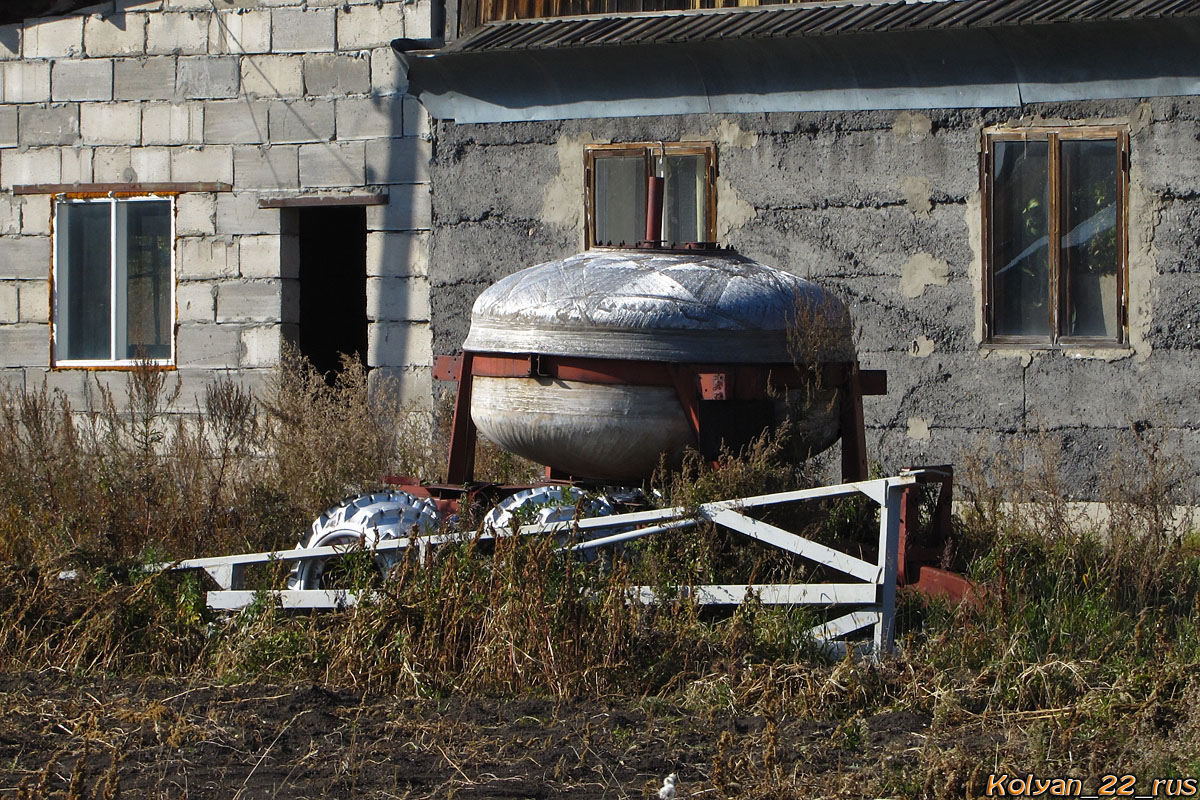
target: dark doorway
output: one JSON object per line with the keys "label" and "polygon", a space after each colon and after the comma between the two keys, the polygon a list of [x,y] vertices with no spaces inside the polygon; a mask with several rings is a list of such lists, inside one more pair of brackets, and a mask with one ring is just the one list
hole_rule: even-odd
{"label": "dark doorway", "polygon": [[317,207],[298,209],[299,299],[298,345],[301,352],[329,380],[341,370],[341,354],[348,354],[365,364],[367,352],[366,268],[366,210],[361,207]]}

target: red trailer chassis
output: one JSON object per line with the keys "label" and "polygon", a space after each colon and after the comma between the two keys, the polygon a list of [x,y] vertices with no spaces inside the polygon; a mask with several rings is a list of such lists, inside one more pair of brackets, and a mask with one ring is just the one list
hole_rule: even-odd
{"label": "red trailer chassis", "polygon": [[[435,498],[446,512],[457,511],[459,503],[481,494],[492,498],[523,488],[474,483],[474,465],[477,431],[469,413],[474,377],[532,377],[593,383],[673,387],[699,445],[719,451],[729,415],[706,412],[725,404],[769,399],[790,388],[818,385],[837,388],[840,392],[841,468],[844,483],[868,479],[863,406],[863,396],[887,394],[886,371],[861,369],[855,362],[827,364],[815,369],[788,364],[685,364],[507,353],[465,353],[454,356],[439,356],[432,372],[436,379],[457,383],[445,484],[418,486],[399,478],[394,481],[413,494]],[[921,526],[922,485],[907,489],[901,512],[897,585],[956,602],[976,599],[972,584],[964,577],[946,569],[952,556],[951,517],[953,470],[949,465],[922,469],[927,485],[937,483],[937,496],[925,530]],[[546,482],[573,482],[573,477],[546,466]]]}

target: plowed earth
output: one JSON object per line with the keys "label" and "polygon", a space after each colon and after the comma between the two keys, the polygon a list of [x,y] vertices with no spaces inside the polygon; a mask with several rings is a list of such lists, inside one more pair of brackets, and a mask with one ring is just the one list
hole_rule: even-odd
{"label": "plowed earth", "polygon": [[[864,789],[884,772],[913,762],[926,744],[928,719],[908,712],[885,713],[857,722],[848,736],[845,721],[819,722],[686,712],[657,700],[591,700],[557,704],[550,700],[469,698],[411,700],[305,686],[199,685],[178,681],[72,680],[54,673],[0,676],[0,797],[115,798],[435,798],[654,798],[665,774],[679,773],[679,797],[852,796],[860,775]],[[755,784],[769,775],[788,792],[766,795]]]}

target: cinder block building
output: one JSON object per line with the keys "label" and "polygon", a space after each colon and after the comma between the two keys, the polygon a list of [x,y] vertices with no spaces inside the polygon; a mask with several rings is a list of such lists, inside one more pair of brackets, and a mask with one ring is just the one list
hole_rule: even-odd
{"label": "cinder block building", "polygon": [[[84,373],[106,378],[141,350],[195,382],[224,370],[251,377],[273,364],[285,338],[325,365],[336,351],[363,352],[377,374],[398,374],[408,398],[428,402],[432,358],[461,347],[474,297],[497,278],[537,262],[636,239],[646,219],[641,187],[651,171],[667,178],[665,235],[674,242],[714,241],[835,288],[852,306],[862,366],[888,370],[889,393],[866,401],[868,442],[886,470],[1040,438],[1061,454],[1067,482],[1088,497],[1113,478],[1114,454],[1137,452],[1137,438],[1150,429],[1170,460],[1200,464],[1197,339],[1200,179],[1200,0],[1141,0],[1137,3],[1045,0],[845,0],[717,7],[711,0],[529,0],[320,1],[316,0],[119,0],[52,18],[28,18],[0,29],[0,379],[82,392]],[[83,259],[75,242],[109,237],[108,269]],[[1193,466],[1188,491],[1200,498],[1200,478]]]}
{"label": "cinder block building", "polygon": [[861,364],[888,372],[888,394],[864,400],[869,452],[888,472],[910,464],[945,463],[1011,446],[1033,462],[1044,448],[1061,466],[1060,484],[1082,499],[1141,476],[1152,457],[1179,469],[1186,495],[1200,500],[1200,415],[1197,316],[1200,312],[1200,102],[1200,3],[1151,0],[1136,3],[1041,0],[899,0],[736,4],[673,0],[502,3],[481,0],[459,4],[460,38],[444,47],[406,54],[410,89],[436,118],[430,272],[434,350],[447,353],[463,341],[472,297],[500,275],[581,249],[640,238],[639,186],[650,171],[666,176],[665,236],[674,242],[715,241],[835,289],[851,306]]}
{"label": "cinder block building", "polygon": [[429,38],[434,24],[431,2],[348,2],[164,0],[92,3],[15,0],[0,12],[0,125],[0,382],[33,387],[44,380],[80,404],[96,381],[124,383],[123,369],[142,357],[178,372],[190,403],[214,375],[225,373],[253,386],[278,359],[282,340],[292,340],[324,370],[336,366],[338,352],[359,353],[381,374],[397,374],[408,398],[429,402],[431,349],[427,271],[431,198],[428,173],[432,144],[427,115],[410,95],[390,40],[404,36]]}

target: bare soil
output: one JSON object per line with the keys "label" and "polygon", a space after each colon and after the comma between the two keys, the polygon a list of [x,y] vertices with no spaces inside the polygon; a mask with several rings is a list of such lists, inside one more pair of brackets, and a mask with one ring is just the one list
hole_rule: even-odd
{"label": "bare soil", "polygon": [[[158,679],[71,680],[58,673],[0,675],[0,797],[133,798],[450,798],[653,798],[667,773],[679,773],[680,797],[763,796],[757,783],[788,787],[780,796],[856,796],[855,786],[875,787],[880,774],[904,772],[927,746],[928,717],[896,710],[860,720],[819,722],[684,711],[654,699],[589,700],[560,704],[544,699],[449,698],[416,700],[301,685],[209,685]],[[994,743],[977,741],[982,756]]]}

